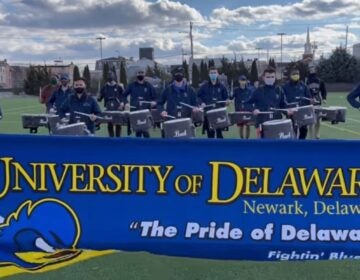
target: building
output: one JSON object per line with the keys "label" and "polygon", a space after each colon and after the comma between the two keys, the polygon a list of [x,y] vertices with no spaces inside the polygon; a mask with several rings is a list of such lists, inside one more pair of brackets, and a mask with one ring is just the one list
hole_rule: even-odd
{"label": "building", "polygon": [[155,60],[150,60],[146,58],[143,58],[139,60],[135,62],[134,62],[128,66],[126,70],[128,79],[133,79],[136,75],[136,73],[140,70],[142,70],[146,72],[148,68],[153,69],[155,68],[155,65],[160,69],[165,72],[167,72],[167,70],[165,66],[154,61]]}
{"label": "building", "polygon": [[111,70],[114,66],[116,70],[119,70],[121,67],[121,63],[123,62],[127,63],[126,64],[127,67],[131,62],[131,61],[126,59],[126,58],[120,56],[118,57],[113,57],[105,58],[101,60],[97,60],[95,66],[95,70],[102,71],[104,66],[107,62],[108,65]]}
{"label": "building", "polygon": [[6,89],[10,89],[12,86],[11,72],[11,68],[6,59],[5,59],[1,61],[0,62],[0,88]]}
{"label": "building", "polygon": [[72,80],[75,65],[71,62],[70,64],[64,64],[62,60],[55,60],[53,65],[40,65],[36,66],[39,67],[46,68],[50,75],[56,75],[67,74],[72,82]]}
{"label": "building", "polygon": [[154,60],[154,48],[139,48],[139,60],[140,60],[144,58],[150,60]]}
{"label": "building", "polygon": [[353,47],[353,55],[358,59],[360,59],[360,43],[356,44],[354,44]]}

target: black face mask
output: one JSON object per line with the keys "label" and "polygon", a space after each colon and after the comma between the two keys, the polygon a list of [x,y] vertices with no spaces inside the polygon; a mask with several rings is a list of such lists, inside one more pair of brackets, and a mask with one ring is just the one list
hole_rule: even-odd
{"label": "black face mask", "polygon": [[183,75],[179,74],[175,75],[174,79],[175,77],[175,81],[180,82],[183,80]]}
{"label": "black face mask", "polygon": [[144,80],[144,76],[142,75],[138,75],[137,78],[139,81],[143,81]]}
{"label": "black face mask", "polygon": [[81,94],[86,90],[83,88],[76,88],[74,89],[76,93]]}
{"label": "black face mask", "polygon": [[109,82],[111,82],[115,79],[111,78],[108,78],[107,81]]}

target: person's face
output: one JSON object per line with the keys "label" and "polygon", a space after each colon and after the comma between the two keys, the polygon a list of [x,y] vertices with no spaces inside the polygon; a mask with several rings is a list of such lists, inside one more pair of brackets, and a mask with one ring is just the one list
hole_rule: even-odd
{"label": "person's face", "polygon": [[271,86],[275,84],[276,77],[275,73],[273,73],[265,72],[264,75],[263,80],[264,78],[264,82],[266,85],[270,85]]}
{"label": "person's face", "polygon": [[86,85],[84,81],[80,80],[76,81],[74,83],[74,88],[75,92],[77,92],[79,94],[83,93],[86,87]]}
{"label": "person's face", "polygon": [[137,80],[139,81],[143,81],[145,77],[145,72],[143,71],[138,71],[137,74]]}
{"label": "person's face", "polygon": [[299,81],[300,77],[300,72],[298,71],[292,71],[290,76],[291,80],[296,82]]}
{"label": "person's face", "polygon": [[63,79],[60,81],[62,86],[66,87],[68,84],[68,80],[64,79]]}

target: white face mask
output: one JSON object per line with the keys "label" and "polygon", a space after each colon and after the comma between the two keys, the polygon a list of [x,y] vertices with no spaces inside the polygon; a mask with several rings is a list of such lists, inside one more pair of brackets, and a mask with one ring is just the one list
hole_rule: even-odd
{"label": "white face mask", "polygon": [[265,77],[264,79],[264,83],[269,86],[271,86],[275,84],[275,78],[273,77],[268,77],[270,78]]}

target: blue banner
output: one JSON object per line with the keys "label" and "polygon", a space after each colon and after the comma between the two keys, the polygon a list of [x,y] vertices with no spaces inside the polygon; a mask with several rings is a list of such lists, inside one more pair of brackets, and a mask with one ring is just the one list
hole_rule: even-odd
{"label": "blue banner", "polygon": [[[115,249],[129,251],[147,251],[152,253],[179,256],[208,258],[270,261],[283,260],[325,260],[360,259],[359,195],[360,191],[360,168],[357,155],[359,141],[288,141],[187,140],[81,138],[29,136],[0,136],[0,145],[0,267],[13,264],[30,269],[35,269],[48,264],[75,258],[85,249],[102,250]],[[39,252],[49,254],[47,261],[39,264],[22,258],[18,253]]]}

